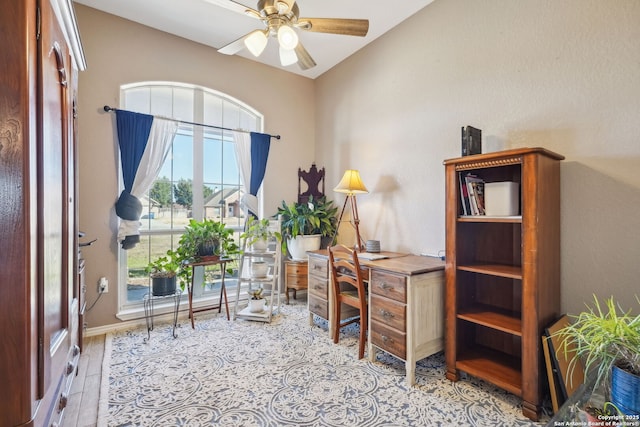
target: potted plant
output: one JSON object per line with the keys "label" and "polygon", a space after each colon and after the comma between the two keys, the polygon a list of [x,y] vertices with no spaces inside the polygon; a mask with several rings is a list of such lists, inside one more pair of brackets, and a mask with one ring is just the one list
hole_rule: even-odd
{"label": "potted plant", "polygon": [[228,255],[237,252],[237,246],[233,238],[233,230],[227,228],[224,223],[210,219],[204,219],[200,221],[191,219],[180,239],[179,244],[183,256],[190,256],[194,258],[200,258],[208,256],[219,256],[222,254]]}
{"label": "potted plant", "polygon": [[181,269],[181,258],[176,251],[168,250],[166,254],[149,263],[145,269],[145,270],[150,276],[152,284],[152,294],[156,296],[172,295],[176,290],[177,275]]}
{"label": "potted plant", "polygon": [[[233,230],[226,227],[224,223],[210,219],[204,219],[200,221],[191,219],[185,229],[179,240],[179,244],[176,250],[178,260],[183,264],[187,264],[191,262],[205,259],[209,257],[230,256],[238,253],[239,249],[233,237]],[[180,270],[179,274],[184,282],[191,282],[192,269],[187,267]],[[233,274],[232,268],[228,267],[226,273]]]}
{"label": "potted plant", "polygon": [[249,312],[256,313],[264,311],[265,302],[263,296],[262,297],[263,289],[258,287],[257,289],[249,290],[248,293],[250,295],[249,304]]}
{"label": "potted plant", "polygon": [[316,199],[310,196],[308,202],[287,204],[284,200],[278,209],[278,213],[282,219],[283,250],[288,249],[293,259],[300,260],[306,259],[306,251],[320,249],[322,236],[333,239],[337,226],[337,207],[324,196]]}
{"label": "potted plant", "polygon": [[[561,339],[561,346],[566,356],[572,346],[575,346],[575,354],[569,363],[569,372],[574,369],[579,359],[583,360],[586,374],[593,372],[596,376],[595,384],[604,388],[606,397],[610,399],[612,406],[627,414],[640,414],[640,314],[633,316],[630,311],[624,312],[611,296],[602,305],[594,295],[594,307],[587,306],[588,310],[576,315],[572,323],[556,333]],[[640,306],[640,299],[637,299]]]}
{"label": "potted plant", "polygon": [[246,240],[246,246],[251,247],[254,252],[265,252],[268,246],[268,240],[274,237],[279,244],[282,240],[281,233],[277,230],[272,230],[270,227],[270,222],[268,218],[264,218],[260,220],[251,215],[247,220],[244,233],[242,233],[240,237]]}

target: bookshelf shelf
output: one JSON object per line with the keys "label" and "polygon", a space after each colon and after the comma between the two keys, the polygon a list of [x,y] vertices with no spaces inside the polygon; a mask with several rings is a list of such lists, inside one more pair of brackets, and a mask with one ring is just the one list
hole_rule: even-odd
{"label": "bookshelf shelf", "polygon": [[476,305],[469,308],[460,309],[457,318],[464,320],[510,334],[518,336],[522,336],[522,330],[521,313],[498,309],[494,307],[486,305]]}
{"label": "bookshelf shelf", "polygon": [[495,222],[518,223],[522,223],[522,216],[497,216],[475,215],[463,215],[458,218],[458,222]]}
{"label": "bookshelf shelf", "polygon": [[[461,371],[489,382],[523,398],[523,414],[536,422],[541,413],[545,383],[541,338],[544,328],[559,316],[560,306],[560,161],[564,157],[541,148],[524,148],[493,153],[467,156],[445,161],[446,181],[446,326],[445,354],[448,380],[459,381]],[[518,215],[505,216],[469,215],[463,182],[468,175],[485,183],[512,182],[519,188],[519,200],[515,200]]]}
{"label": "bookshelf shelf", "polygon": [[477,273],[522,280],[522,268],[518,266],[509,265],[493,264],[478,264],[472,265],[458,266],[458,270]]}

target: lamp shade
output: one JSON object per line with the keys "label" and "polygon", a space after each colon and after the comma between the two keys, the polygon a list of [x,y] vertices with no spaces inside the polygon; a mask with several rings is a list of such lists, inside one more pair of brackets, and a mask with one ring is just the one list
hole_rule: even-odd
{"label": "lamp shade", "polygon": [[342,193],[353,194],[369,193],[362,181],[359,174],[359,170],[346,170],[341,180],[338,185],[334,189],[334,191]]}

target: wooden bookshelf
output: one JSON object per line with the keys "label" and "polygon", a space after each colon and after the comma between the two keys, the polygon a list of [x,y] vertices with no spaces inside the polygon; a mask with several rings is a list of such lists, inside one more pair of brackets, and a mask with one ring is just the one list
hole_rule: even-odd
{"label": "wooden bookshelf", "polygon": [[[541,412],[545,380],[541,339],[545,328],[560,315],[560,161],[565,157],[541,148],[523,148],[493,153],[468,156],[445,161],[446,179],[446,328],[445,354],[448,380],[459,381],[461,371],[489,382],[523,398],[523,414],[536,422]],[[515,181],[520,188],[519,215],[501,216],[464,215],[460,184],[461,177],[470,173],[487,182]]]}

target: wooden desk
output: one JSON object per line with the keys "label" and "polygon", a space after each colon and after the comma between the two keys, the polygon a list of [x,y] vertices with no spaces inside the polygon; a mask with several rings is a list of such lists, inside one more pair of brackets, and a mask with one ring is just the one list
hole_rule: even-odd
{"label": "wooden desk", "polygon": [[[407,385],[412,386],[415,382],[415,368],[417,361],[444,349],[444,262],[437,258],[390,252],[380,252],[389,258],[374,260],[361,260],[361,266],[368,268],[369,296],[369,313],[368,354],[371,361],[376,360],[376,351],[380,349],[405,361]],[[309,252],[309,300],[310,322],[313,323],[313,316],[317,315],[329,321],[329,330],[331,335],[338,322],[333,317],[333,290],[329,283],[328,256],[326,250]],[[325,295],[327,300],[326,306],[321,297]]]}
{"label": "wooden desk", "polygon": [[196,311],[202,311],[217,308],[219,313],[221,312],[222,302],[223,297],[225,305],[227,318],[230,321],[230,315],[226,290],[225,283],[225,274],[227,261],[228,262],[233,260],[230,258],[214,257],[207,257],[206,259],[202,259],[196,262],[186,264],[192,268],[192,277],[190,283],[188,283],[189,305],[189,317],[191,320],[192,329],[194,329],[193,291],[195,267],[203,267],[213,265],[219,265],[221,273],[221,286],[219,302],[217,306],[201,308]]}

